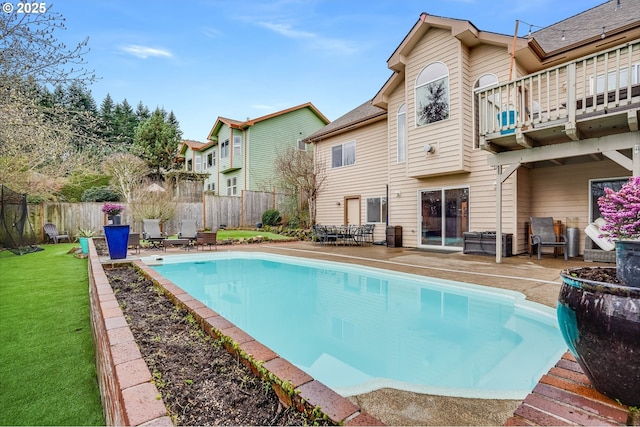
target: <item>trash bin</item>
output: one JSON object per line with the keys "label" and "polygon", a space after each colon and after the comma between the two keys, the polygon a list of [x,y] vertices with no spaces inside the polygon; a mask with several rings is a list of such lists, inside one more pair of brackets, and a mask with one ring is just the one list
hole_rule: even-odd
{"label": "trash bin", "polygon": [[402,226],[387,226],[386,231],[386,239],[387,247],[402,247],[403,242],[402,241]]}
{"label": "trash bin", "polygon": [[566,248],[568,257],[575,257],[579,256],[579,229],[574,227],[570,227],[566,229],[567,244]]}

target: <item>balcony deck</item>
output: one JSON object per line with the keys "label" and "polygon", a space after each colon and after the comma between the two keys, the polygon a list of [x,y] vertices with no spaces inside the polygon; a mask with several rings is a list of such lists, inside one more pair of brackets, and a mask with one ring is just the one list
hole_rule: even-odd
{"label": "balcony deck", "polygon": [[[479,132],[481,148],[493,153],[499,153],[604,137],[630,132],[637,131],[640,118],[640,39],[615,48],[505,83],[476,91],[479,113]],[[573,153],[569,150],[558,154],[569,157]],[[632,148],[623,144],[612,149]]]}

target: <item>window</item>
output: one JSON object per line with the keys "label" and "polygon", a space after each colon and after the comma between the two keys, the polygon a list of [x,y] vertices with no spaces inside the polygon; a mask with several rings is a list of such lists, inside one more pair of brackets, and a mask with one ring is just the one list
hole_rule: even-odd
{"label": "window", "polygon": [[444,120],[449,118],[449,74],[447,66],[440,62],[435,62],[424,68],[416,80],[415,89],[416,115],[416,126],[423,126],[432,123]]}
{"label": "window", "polygon": [[215,158],[216,152],[214,151],[212,151],[207,154],[207,159],[205,168],[210,168],[214,166],[215,166],[216,162],[216,156]]}
{"label": "window", "polygon": [[355,163],[355,159],[356,155],[355,150],[355,141],[350,142],[338,145],[332,147],[332,168],[334,168],[351,165]]}
{"label": "window", "polygon": [[207,190],[213,192],[215,192],[215,183],[211,183],[207,184]]}
{"label": "window", "polygon": [[398,110],[397,117],[397,163],[404,163],[406,160],[407,140],[406,125],[406,107],[404,103]]}
{"label": "window", "polygon": [[227,181],[227,196],[233,196],[237,195],[237,179],[238,178],[234,177],[232,178],[228,178]]}
{"label": "window", "polygon": [[599,198],[605,195],[604,188],[606,187],[610,188],[614,191],[619,191],[623,185],[628,182],[628,178],[611,178],[613,179],[597,180],[590,180],[590,222],[594,221],[598,218],[602,216],[598,203]]}
{"label": "window", "polygon": [[306,145],[302,139],[297,139],[297,149],[301,151],[306,151]]}
{"label": "window", "polygon": [[[473,95],[474,103],[474,131],[473,148],[475,149],[480,148],[480,109],[478,96]],[[474,86],[474,91],[480,89],[495,85],[498,83],[498,78],[492,74],[485,74],[477,80]],[[489,117],[495,117],[500,111],[499,93],[492,95],[488,95],[487,104],[489,109],[493,109],[495,111],[490,111]]]}
{"label": "window", "polygon": [[195,163],[195,172],[201,172],[202,164],[202,158],[200,154],[196,154],[194,157]]}
{"label": "window", "polygon": [[220,150],[220,156],[222,159],[230,157],[229,156],[229,139],[226,139],[225,141],[221,143]]}
{"label": "window", "polygon": [[386,221],[387,211],[387,202],[386,197],[380,197],[376,198],[366,198],[366,223],[380,223]]}
{"label": "window", "polygon": [[235,135],[233,138],[233,155],[235,156],[239,156],[241,155],[242,137],[239,135]]}
{"label": "window", "polygon": [[[628,86],[629,82],[628,76],[629,72],[629,68],[621,68],[619,71],[619,77],[618,88],[624,88]],[[636,86],[640,81],[640,64],[633,64],[631,67],[631,84]],[[616,77],[617,71],[613,71],[607,73],[607,91],[611,91],[616,89]],[[605,81],[605,76],[604,73],[597,76],[596,89],[597,93],[604,93]],[[593,75],[590,78],[590,95],[594,95],[594,88]]]}

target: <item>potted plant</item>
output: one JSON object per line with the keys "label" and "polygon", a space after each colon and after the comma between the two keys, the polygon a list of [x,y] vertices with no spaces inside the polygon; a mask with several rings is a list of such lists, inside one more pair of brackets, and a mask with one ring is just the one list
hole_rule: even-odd
{"label": "potted plant", "polygon": [[120,213],[124,210],[124,206],[119,204],[111,203],[105,203],[102,208],[102,212],[106,214],[108,220],[107,224],[118,225],[121,223]]}
{"label": "potted plant", "polygon": [[604,189],[605,195],[599,198],[598,202],[601,212],[606,224],[600,229],[609,233],[610,238],[615,239],[616,251],[616,270],[618,278],[626,285],[640,287],[640,175],[632,178],[616,192],[608,188]]}
{"label": "potted plant", "polygon": [[596,390],[629,406],[640,406],[640,351],[640,268],[637,264],[640,259],[640,247],[636,248],[640,233],[640,177],[634,177],[617,192],[607,189],[598,202],[607,225],[601,228],[616,239],[616,268],[574,268],[561,271],[563,283],[560,290],[557,311],[559,326],[564,340]]}
{"label": "potted plant", "polygon": [[83,255],[88,253],[88,239],[93,237],[96,233],[94,230],[90,229],[79,229],[78,232],[78,240],[81,246],[82,251]]}
{"label": "potted plant", "polygon": [[111,203],[105,203],[102,208],[102,210],[108,217],[108,223],[104,227],[105,235],[110,257],[112,259],[122,259],[126,258],[127,252],[129,231],[130,229],[129,225],[121,225],[120,214],[124,209],[123,205]]}

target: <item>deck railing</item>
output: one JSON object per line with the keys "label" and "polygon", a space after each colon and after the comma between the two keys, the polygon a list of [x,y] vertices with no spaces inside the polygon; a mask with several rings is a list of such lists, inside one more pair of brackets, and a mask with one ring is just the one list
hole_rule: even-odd
{"label": "deck railing", "polygon": [[629,43],[504,83],[476,90],[480,136],[493,138],[511,134],[517,129],[525,130],[565,122],[573,122],[591,114],[595,115],[640,102],[640,39]]}

